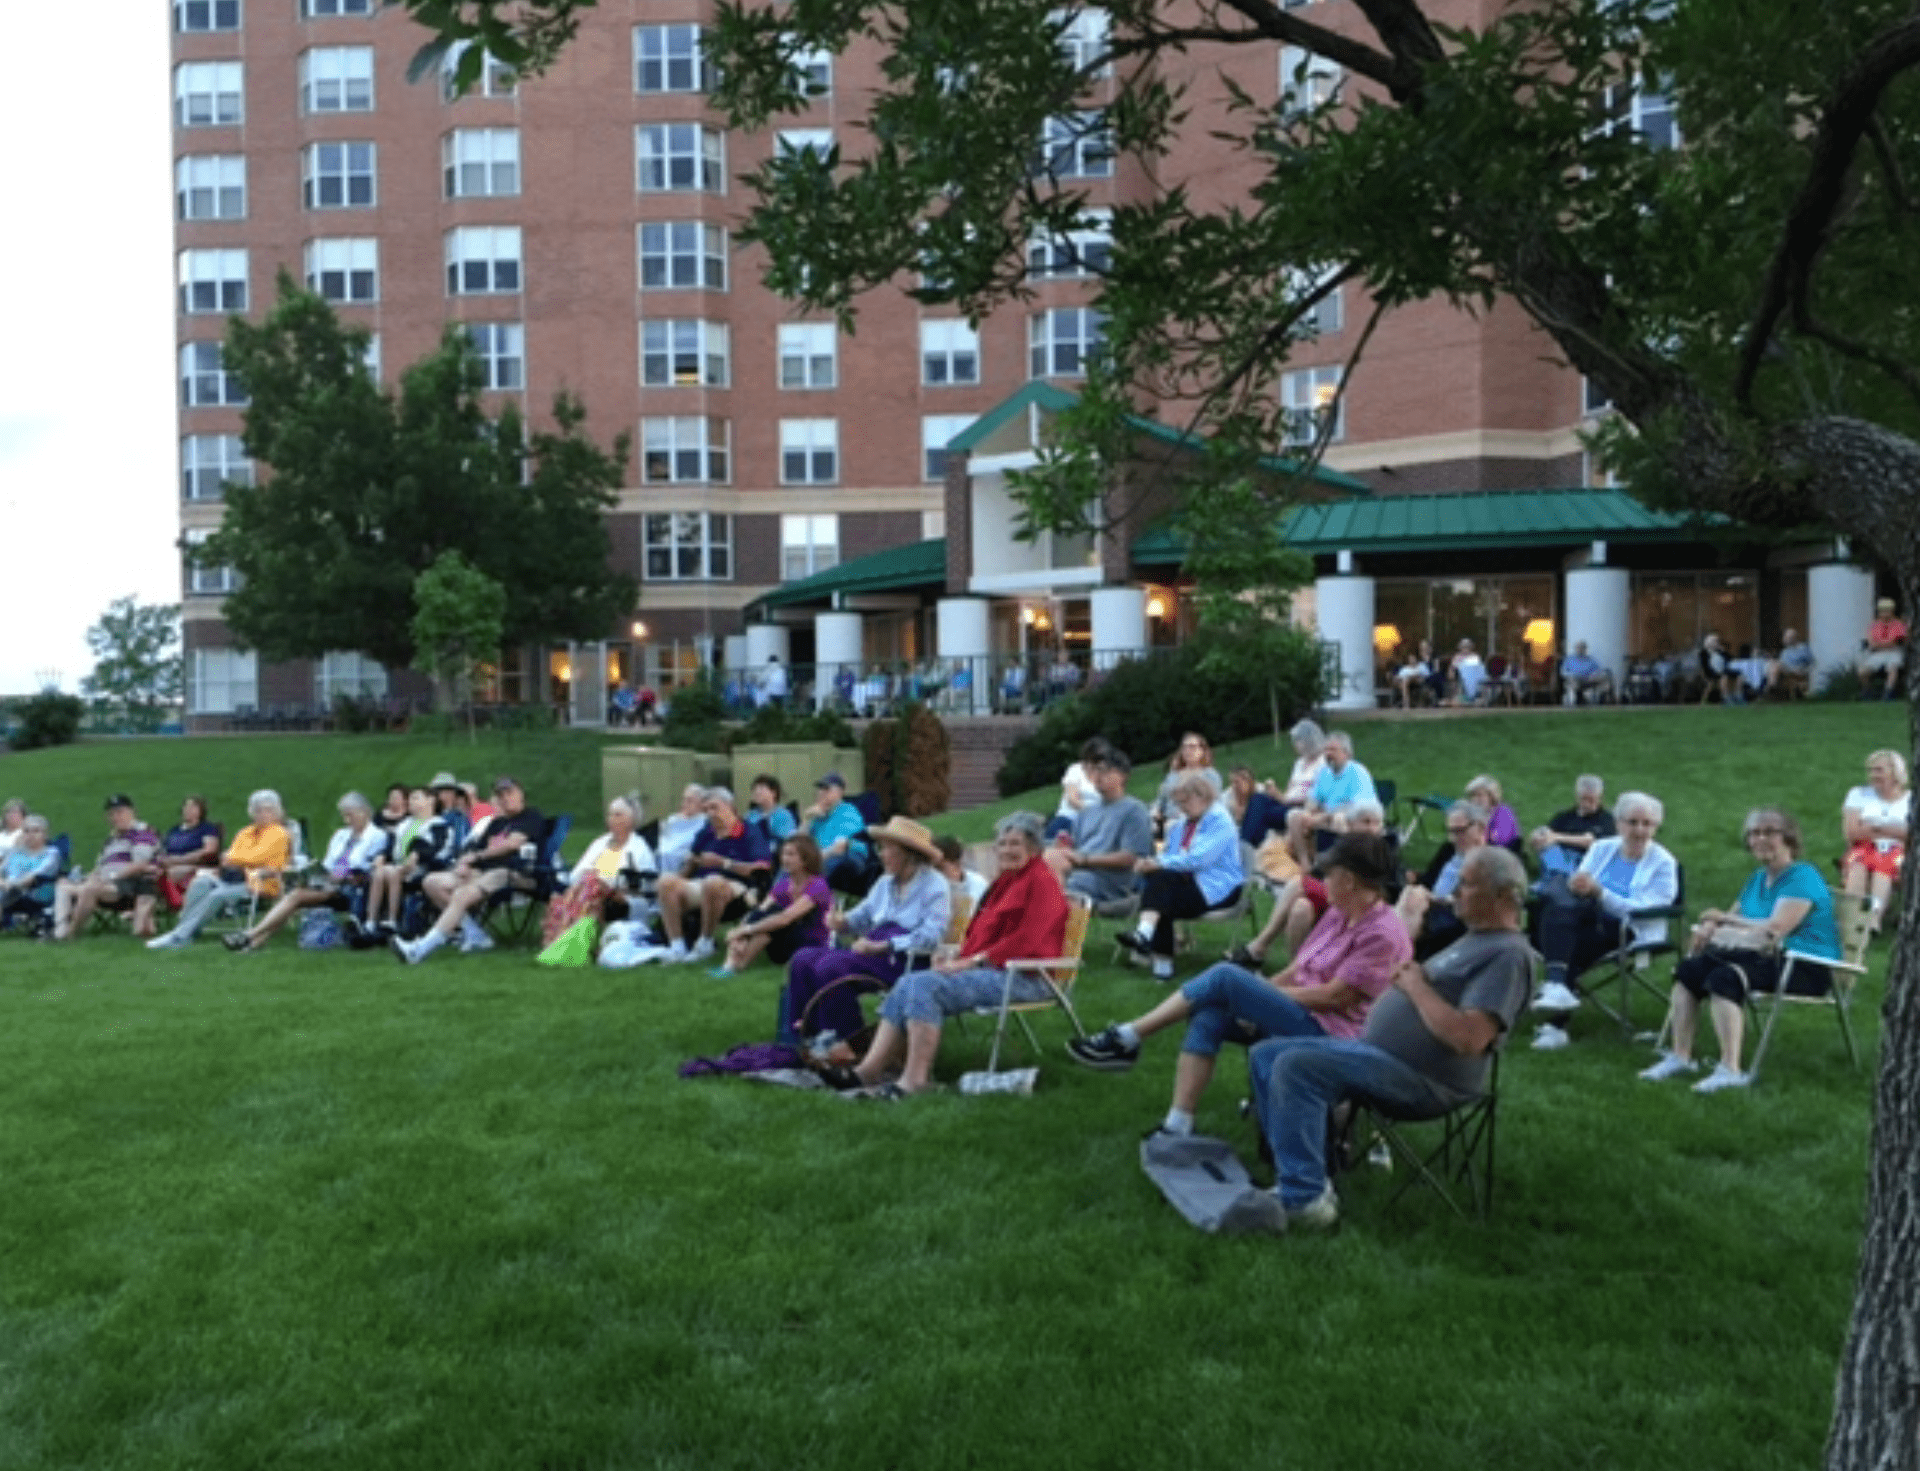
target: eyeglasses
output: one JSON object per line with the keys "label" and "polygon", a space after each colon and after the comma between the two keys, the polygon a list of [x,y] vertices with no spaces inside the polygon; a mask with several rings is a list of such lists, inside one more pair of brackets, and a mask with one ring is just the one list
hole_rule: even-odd
{"label": "eyeglasses", "polygon": [[1471,831],[1471,825],[1464,824],[1460,825],[1449,824],[1445,831],[1450,835],[1461,835]]}
{"label": "eyeglasses", "polygon": [[1758,826],[1748,830],[1747,836],[1751,838],[1756,836],[1767,837],[1778,837],[1783,835],[1785,829],[1775,826]]}

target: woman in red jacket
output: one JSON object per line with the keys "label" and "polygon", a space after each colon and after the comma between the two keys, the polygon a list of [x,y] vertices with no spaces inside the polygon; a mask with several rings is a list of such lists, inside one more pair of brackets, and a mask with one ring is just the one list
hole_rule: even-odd
{"label": "woman in red jacket", "polygon": [[[988,889],[955,956],[937,958],[932,969],[906,973],[884,999],[874,1039],[864,1059],[856,1067],[831,1069],[824,1075],[831,1085],[845,1089],[872,1088],[876,1097],[895,1099],[928,1090],[945,1017],[988,1005],[997,1006],[1007,988],[1006,965],[1012,960],[1053,958],[1060,954],[1068,912],[1066,898],[1057,879],[1039,858],[1045,825],[1037,814],[1022,811],[1008,815],[996,827],[995,850],[1001,870]],[[1012,979],[1014,1000],[1041,1000],[1048,994],[1045,982],[1022,972]],[[886,1072],[895,1064],[904,1046],[905,1064],[897,1083],[881,1083]]]}

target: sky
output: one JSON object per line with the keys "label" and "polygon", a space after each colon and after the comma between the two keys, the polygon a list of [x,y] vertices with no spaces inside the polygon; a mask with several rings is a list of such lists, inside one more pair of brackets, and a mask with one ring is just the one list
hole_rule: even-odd
{"label": "sky", "polygon": [[131,594],[143,602],[179,602],[172,280],[169,6],[162,0],[93,0],[87,4],[8,6],[8,45],[17,63],[0,97],[0,136],[12,138],[8,219],[0,230],[0,279],[9,282],[7,313],[15,328],[14,349],[0,356],[0,548],[4,548],[10,631],[0,638],[0,696],[32,692],[51,681],[72,692],[94,664],[84,633],[114,598]]}

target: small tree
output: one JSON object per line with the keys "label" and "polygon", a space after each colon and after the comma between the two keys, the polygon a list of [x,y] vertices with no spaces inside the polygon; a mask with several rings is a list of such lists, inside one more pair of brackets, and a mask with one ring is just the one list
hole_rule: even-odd
{"label": "small tree", "polygon": [[479,666],[498,651],[502,642],[507,596],[501,584],[467,562],[458,552],[447,551],[413,579],[414,616],[409,630],[421,664],[435,678],[436,702],[443,710],[458,702],[468,710],[470,738],[474,735],[472,684]]}
{"label": "small tree", "polygon": [[139,604],[133,596],[115,599],[85,635],[97,661],[94,670],[82,680],[82,690],[100,704],[123,706],[130,726],[139,731],[157,730],[165,709],[181,699],[183,683],[179,605]]}

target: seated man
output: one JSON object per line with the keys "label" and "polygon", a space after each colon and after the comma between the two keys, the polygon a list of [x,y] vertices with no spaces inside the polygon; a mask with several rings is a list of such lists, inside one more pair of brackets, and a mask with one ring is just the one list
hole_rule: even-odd
{"label": "seated man", "polygon": [[1576,641],[1572,652],[1562,660],[1561,669],[1564,704],[1575,705],[1590,698],[1593,703],[1612,698],[1614,691],[1613,674],[1592,656],[1586,641]]}
{"label": "seated man", "polygon": [[1884,597],[1877,600],[1875,617],[1868,629],[1865,652],[1857,667],[1862,686],[1861,697],[1870,699],[1875,676],[1881,679],[1880,699],[1891,699],[1899,683],[1905,657],[1906,625],[1897,615],[1894,599]]}
{"label": "seated man", "polygon": [[116,793],[105,800],[111,830],[93,872],[79,880],[61,879],[55,888],[54,939],[68,940],[82,932],[96,908],[118,910],[132,906],[151,907],[156,893],[161,843],[158,834],[138,820],[131,797]]}
{"label": "seated man", "polygon": [[1484,1093],[1491,1057],[1528,998],[1533,957],[1519,927],[1526,881],[1520,861],[1503,849],[1485,844],[1467,857],[1456,894],[1456,907],[1465,924],[1465,935],[1424,965],[1408,960],[1393,973],[1393,988],[1373,1006],[1360,1039],[1284,1037],[1258,1043],[1249,1056],[1255,1115],[1276,1163],[1275,1197],[1288,1225],[1327,1229],[1338,1220],[1338,1203],[1325,1169],[1329,1116],[1338,1105],[1357,1099],[1404,1118],[1438,1117]]}
{"label": "seated man", "polygon": [[[772,849],[762,829],[739,818],[733,791],[716,785],[706,790],[708,827],[696,836],[683,871],[660,876],[657,900],[668,949],[663,959],[671,963],[701,960],[715,953],[715,936],[722,924],[746,912],[756,892],[755,881],[771,869]],[[700,936],[690,950],[683,936],[685,916],[696,913],[701,917]]]}
{"label": "seated man", "polygon": [[1718,634],[1710,631],[1706,634],[1697,656],[1701,678],[1707,687],[1708,696],[1717,689],[1725,705],[1742,705],[1747,702],[1741,691],[1741,678]]}
{"label": "seated man", "polygon": [[472,913],[484,909],[490,896],[512,886],[531,889],[533,881],[527,870],[533,866],[546,831],[545,817],[526,803],[525,793],[516,780],[503,776],[494,783],[495,812],[491,820],[473,831],[453,869],[429,874],[421,886],[426,899],[442,911],[433,927],[416,940],[408,941],[396,934],[388,941],[395,954],[408,964],[418,964],[460,933],[462,954],[493,949],[493,943]]}
{"label": "seated man", "polygon": [[1087,803],[1075,814],[1071,831],[1043,851],[1044,860],[1070,894],[1082,895],[1096,906],[1122,902],[1136,890],[1135,863],[1153,854],[1152,820],[1144,803],[1127,793],[1126,786],[1133,764],[1125,753],[1109,747],[1085,767],[1101,798],[1099,804]]}
{"label": "seated man", "polygon": [[1287,819],[1287,844],[1302,872],[1312,868],[1317,833],[1323,831],[1337,834],[1346,830],[1352,806],[1361,800],[1378,800],[1373,780],[1365,767],[1353,759],[1352,736],[1337,730],[1326,735],[1323,767],[1315,779],[1306,805],[1290,810]]}
{"label": "seated man", "polygon": [[1486,669],[1471,639],[1461,639],[1451,662],[1450,675],[1452,693],[1449,703],[1460,705],[1470,705],[1478,703],[1487,678]]}
{"label": "seated man", "polygon": [[1458,939],[1466,927],[1455,907],[1455,894],[1470,853],[1487,844],[1488,812],[1476,803],[1459,801],[1449,809],[1446,829],[1449,841],[1438,848],[1421,875],[1410,873],[1396,908],[1413,941],[1415,958],[1425,960]]}
{"label": "seated man", "polygon": [[824,872],[830,886],[843,892],[864,896],[875,877],[870,845],[866,838],[866,823],[856,805],[846,800],[846,780],[836,771],[830,771],[816,782],[816,803],[803,814],[807,831],[820,846],[825,866]]}
{"label": "seated man", "polygon": [[1570,876],[1580,865],[1588,850],[1597,839],[1614,836],[1617,830],[1613,815],[1603,806],[1604,784],[1598,775],[1584,774],[1576,779],[1575,805],[1559,813],[1529,835],[1529,844],[1537,855],[1543,878],[1559,873]]}
{"label": "seated man", "polygon": [[1778,693],[1788,699],[1809,694],[1815,663],[1814,653],[1796,629],[1784,629],[1780,653],[1767,665],[1765,689],[1768,694]]}

